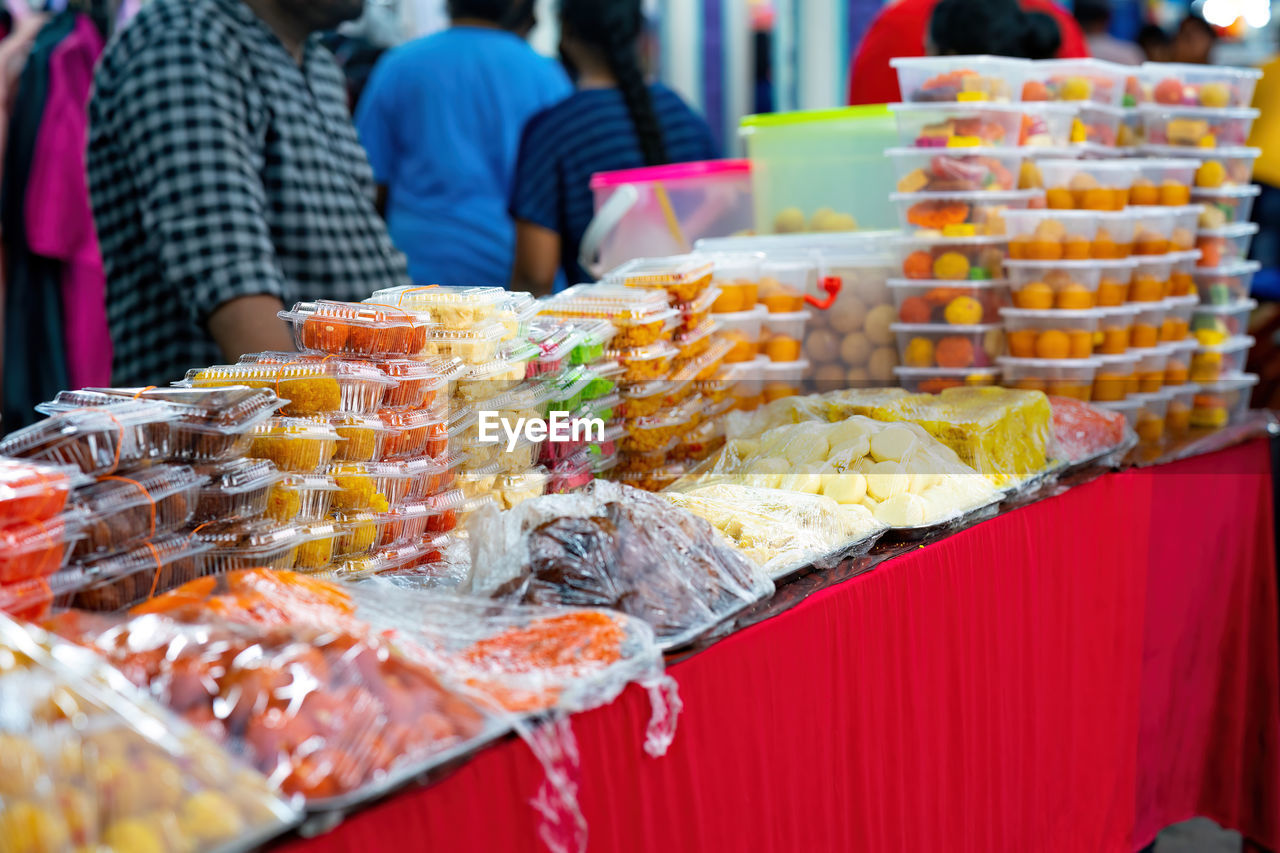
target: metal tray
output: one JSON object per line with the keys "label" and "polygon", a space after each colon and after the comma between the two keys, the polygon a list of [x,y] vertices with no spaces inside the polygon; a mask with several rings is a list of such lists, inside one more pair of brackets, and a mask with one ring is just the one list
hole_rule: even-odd
{"label": "metal tray", "polygon": [[812,570],[821,570],[836,565],[846,559],[868,554],[890,528],[883,528],[861,539],[844,543],[828,552],[817,557],[793,564],[773,572],[770,576],[777,585],[799,574]]}

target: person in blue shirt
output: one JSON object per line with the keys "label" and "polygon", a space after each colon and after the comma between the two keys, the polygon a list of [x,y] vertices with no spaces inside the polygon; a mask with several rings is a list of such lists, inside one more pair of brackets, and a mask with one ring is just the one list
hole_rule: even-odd
{"label": "person in blue shirt", "polygon": [[524,16],[524,3],[511,0],[449,0],[450,28],[395,48],[379,60],[357,108],[356,125],[383,194],[389,230],[396,246],[408,256],[410,277],[418,284],[467,285],[503,285],[509,280],[514,250],[514,227],[507,208],[522,129],[532,114],[567,97],[573,89],[563,69],[552,60],[539,55],[519,36],[503,27],[510,15]]}
{"label": "person in blue shirt", "polygon": [[580,242],[595,210],[589,180],[594,173],[662,164],[715,159],[719,154],[708,124],[673,92],[662,85],[646,85],[637,47],[645,25],[640,0],[562,0],[560,15],[562,60],[576,79],[577,91],[567,99],[530,119],[521,142],[510,209],[516,224],[516,254],[511,287],[544,296],[557,286],[591,280],[578,263]]}

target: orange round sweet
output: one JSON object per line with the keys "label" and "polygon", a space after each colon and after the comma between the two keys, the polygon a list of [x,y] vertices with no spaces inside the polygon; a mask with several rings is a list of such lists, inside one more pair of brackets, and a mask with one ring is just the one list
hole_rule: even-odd
{"label": "orange round sweet", "polygon": [[1225,245],[1225,239],[1216,237],[1200,237],[1197,242],[1197,248],[1203,253],[1198,265],[1206,267],[1216,267],[1221,266],[1223,250]]}
{"label": "orange round sweet", "polygon": [[1056,241],[1042,240],[1031,240],[1026,245],[1026,258],[1032,260],[1049,261],[1064,259],[1064,247],[1062,243]]}
{"label": "orange round sweet", "polygon": [[1124,354],[1129,347],[1131,336],[1131,328],[1127,326],[1112,326],[1104,329],[1099,349],[1102,354],[1109,355],[1115,355]]}
{"label": "orange round sweet", "polygon": [[1077,283],[1070,283],[1056,294],[1055,307],[1066,310],[1080,310],[1093,308],[1095,304],[1095,295],[1085,287]]}
{"label": "orange round sweet", "polygon": [[1010,331],[1007,336],[1009,351],[1012,356],[1020,358],[1036,358],[1036,342],[1039,334],[1033,329],[1021,329],[1023,330]]}
{"label": "orange round sweet", "polygon": [[925,251],[918,250],[910,253],[903,262],[903,273],[908,279],[926,280],[932,278],[933,261],[931,255]]}
{"label": "orange round sweet", "polygon": [[1044,379],[1037,377],[1024,377],[1019,379],[1015,382],[1015,386],[1018,390],[1047,392],[1047,386]]}
{"label": "orange round sweet", "polygon": [[1022,93],[1022,100],[1027,102],[1048,101],[1052,99],[1051,94],[1047,86],[1039,81],[1031,80],[1024,83]]}
{"label": "orange round sweet", "polygon": [[1072,330],[1068,332],[1070,359],[1087,359],[1093,354],[1094,333],[1084,330]]}
{"label": "orange round sweet", "polygon": [[1141,179],[1133,184],[1130,194],[1131,203],[1136,206],[1151,206],[1160,204],[1160,190],[1153,184],[1145,179]]}
{"label": "orange round sweet", "polygon": [[1057,188],[1052,188],[1046,191],[1045,203],[1047,208],[1059,210],[1069,210],[1075,208],[1075,200],[1070,189],[1059,187]]}
{"label": "orange round sweet", "polygon": [[1035,349],[1036,357],[1044,359],[1064,359],[1070,356],[1070,341],[1067,333],[1059,330],[1047,330],[1040,333],[1036,340]]}
{"label": "orange round sweet", "polygon": [[1053,308],[1054,294],[1052,288],[1044,282],[1030,282],[1013,294],[1013,300],[1017,308],[1042,310]]}
{"label": "orange round sweet", "polygon": [[1145,323],[1142,323],[1133,325],[1131,333],[1131,346],[1138,348],[1148,348],[1155,347],[1159,342],[1159,330],[1156,326]]}
{"label": "orange round sweet", "polygon": [[1189,186],[1173,181],[1166,181],[1159,187],[1159,204],[1165,206],[1184,206],[1190,204],[1191,194]]}
{"label": "orange round sweet", "polygon": [[1124,204],[1117,204],[1117,195],[1113,189],[1102,187],[1096,187],[1081,191],[1078,195],[1077,200],[1079,209],[1097,211],[1108,211],[1121,209]]}
{"label": "orange round sweet", "polygon": [[1047,393],[1057,396],[1080,400],[1086,402],[1090,400],[1092,387],[1087,384],[1082,384],[1076,380],[1061,379],[1050,381]]}
{"label": "orange round sweet", "polygon": [[1165,284],[1153,275],[1142,273],[1134,276],[1130,290],[1131,299],[1135,302],[1157,302],[1164,298]]}
{"label": "orange round sweet", "polygon": [[1123,257],[1120,253],[1120,247],[1108,232],[1100,230],[1093,241],[1092,248],[1092,257],[1098,259],[1117,259]]}
{"label": "orange round sweet", "polygon": [[1093,389],[1093,399],[1100,402],[1109,402],[1123,400],[1127,392],[1128,377],[1120,374],[1101,372],[1095,378]]}
{"label": "orange round sweet", "polygon": [[975,352],[973,343],[968,337],[956,336],[949,336],[941,339],[937,342],[935,356],[938,367],[961,368],[971,367],[975,360]]}
{"label": "orange round sweet", "polygon": [[917,296],[912,296],[903,301],[899,310],[899,318],[901,322],[912,324],[923,324],[931,322],[932,314],[932,308],[924,298]]}
{"label": "orange round sweet", "polygon": [[1102,278],[1096,297],[1097,305],[1103,307],[1114,307],[1122,305],[1127,301],[1129,289],[1128,284],[1107,278]]}
{"label": "orange round sweet", "polygon": [[1184,296],[1195,292],[1195,286],[1194,279],[1190,273],[1175,271],[1171,274],[1170,283],[1170,296]]}
{"label": "orange round sweet", "polygon": [[1083,260],[1090,258],[1091,248],[1090,241],[1079,235],[1068,235],[1062,244],[1063,258],[1069,260]]}

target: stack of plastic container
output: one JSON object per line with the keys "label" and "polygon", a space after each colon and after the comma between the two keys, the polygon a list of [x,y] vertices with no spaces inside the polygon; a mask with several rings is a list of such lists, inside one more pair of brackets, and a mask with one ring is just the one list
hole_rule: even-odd
{"label": "stack of plastic container", "polygon": [[6,521],[0,529],[0,611],[22,618],[39,619],[46,614],[53,598],[48,578],[63,568],[79,538],[82,520],[78,513],[64,513],[75,484],[82,476],[78,468],[64,467],[27,460],[0,459],[0,516]]}

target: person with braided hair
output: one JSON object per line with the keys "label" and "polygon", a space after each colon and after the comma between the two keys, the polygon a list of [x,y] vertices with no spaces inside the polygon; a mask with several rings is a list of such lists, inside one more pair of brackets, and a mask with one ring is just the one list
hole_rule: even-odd
{"label": "person with braided hair", "polygon": [[708,124],[668,88],[646,82],[638,51],[645,24],[640,0],[560,0],[561,56],[578,90],[566,100],[534,116],[524,128],[509,211],[516,222],[516,249],[511,288],[547,294],[564,285],[591,280],[578,261],[581,239],[595,211],[589,181],[598,172],[712,159],[720,156]]}

